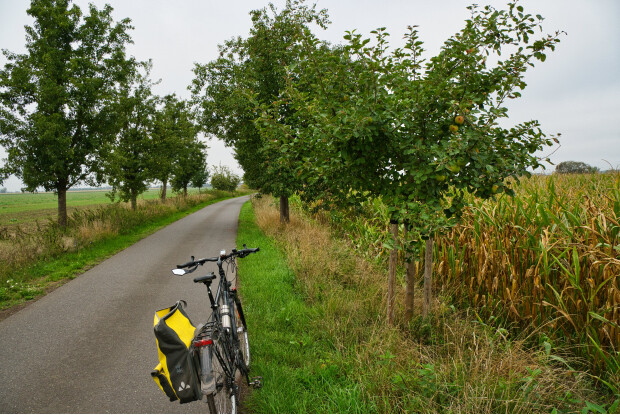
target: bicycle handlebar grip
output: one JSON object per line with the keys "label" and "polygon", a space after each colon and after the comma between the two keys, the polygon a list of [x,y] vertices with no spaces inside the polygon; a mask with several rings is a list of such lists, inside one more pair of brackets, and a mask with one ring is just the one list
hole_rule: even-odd
{"label": "bicycle handlebar grip", "polygon": [[189,267],[195,265],[195,263],[194,256],[191,256],[191,260],[190,261],[186,263],[181,265],[177,265],[177,268],[184,268]]}
{"label": "bicycle handlebar grip", "polygon": [[238,254],[241,256],[246,256],[252,253],[258,252],[261,249],[258,247],[256,248],[246,248],[240,251],[238,251]]}
{"label": "bicycle handlebar grip", "polygon": [[206,262],[217,262],[219,258],[217,257],[213,257],[211,258],[204,258],[199,261],[202,261],[203,263]]}

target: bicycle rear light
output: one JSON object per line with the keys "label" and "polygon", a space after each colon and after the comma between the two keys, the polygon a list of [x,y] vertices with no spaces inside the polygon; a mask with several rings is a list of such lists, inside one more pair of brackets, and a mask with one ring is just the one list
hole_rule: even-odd
{"label": "bicycle rear light", "polygon": [[194,341],[193,345],[195,346],[193,347],[202,347],[210,345],[213,343],[211,339],[201,339],[203,340]]}

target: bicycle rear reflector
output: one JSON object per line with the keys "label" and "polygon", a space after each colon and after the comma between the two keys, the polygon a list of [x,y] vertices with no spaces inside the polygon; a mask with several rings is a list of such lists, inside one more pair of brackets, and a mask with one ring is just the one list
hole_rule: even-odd
{"label": "bicycle rear reflector", "polygon": [[203,340],[194,341],[193,345],[195,346],[193,347],[202,347],[207,346],[212,344],[214,342],[210,339],[201,339]]}

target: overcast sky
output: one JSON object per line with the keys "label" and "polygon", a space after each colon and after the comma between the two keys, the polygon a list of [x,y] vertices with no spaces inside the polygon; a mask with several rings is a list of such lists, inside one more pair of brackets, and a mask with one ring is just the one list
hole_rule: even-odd
{"label": "overcast sky", "polygon": [[[527,87],[522,98],[511,102],[509,108],[511,124],[537,118],[547,134],[561,133],[561,145],[550,158],[555,163],[570,160],[582,161],[600,168],[620,167],[620,23],[620,0],[527,0],[520,2],[528,13],[545,16],[544,29],[548,34],[560,29],[566,32],[555,52],[548,54],[546,62],[537,64],[526,76]],[[187,88],[193,77],[192,69],[195,62],[205,63],[217,57],[217,45],[234,36],[247,36],[251,23],[248,11],[268,6],[269,1],[247,0],[113,0],[103,1],[74,0],[86,12],[88,3],[95,3],[100,9],[106,2],[113,6],[115,21],[129,16],[135,29],[131,33],[135,44],[129,46],[129,53],[141,60],[153,59],[153,78],[162,80],[153,90],[158,95],[174,93],[183,98],[190,97]],[[392,43],[398,45],[408,25],[417,25],[428,57],[435,55],[448,37],[461,29],[469,15],[466,8],[470,3],[485,4],[490,3],[497,7],[505,5],[506,1],[420,0],[317,0],[318,7],[328,9],[332,23],[329,29],[318,33],[320,38],[339,44],[345,31],[355,29],[363,35],[378,27],[386,27],[392,36]],[[24,52],[25,36],[24,26],[32,23],[26,12],[30,2],[26,0],[0,0],[0,48],[20,53]],[[218,140],[209,140],[208,163],[227,165],[242,174],[230,151]],[[3,184],[10,191],[17,191],[22,185],[18,179],[12,178]],[[280,10],[286,1],[278,0],[273,2]],[[7,154],[0,148],[0,160]],[[6,62],[1,55],[0,66]]]}

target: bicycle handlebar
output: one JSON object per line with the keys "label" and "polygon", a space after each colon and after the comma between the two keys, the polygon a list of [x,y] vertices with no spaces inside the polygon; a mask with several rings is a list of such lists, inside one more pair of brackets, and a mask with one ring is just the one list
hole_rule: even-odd
{"label": "bicycle handlebar", "polygon": [[236,256],[242,258],[252,253],[258,252],[260,249],[259,247],[255,248],[248,248],[244,243],[244,249],[240,250],[233,249],[231,253],[227,255],[222,255],[218,257],[204,258],[195,260],[193,255],[191,261],[181,265],[177,265],[177,268],[188,268],[200,265],[202,265],[206,262],[217,262],[220,260],[225,260]]}
{"label": "bicycle handlebar", "polygon": [[233,249],[232,253],[226,257],[230,257],[234,255],[238,256],[242,258],[252,253],[258,252],[260,249],[259,247],[255,248],[248,248],[244,243],[244,249],[242,250],[237,250]]}

